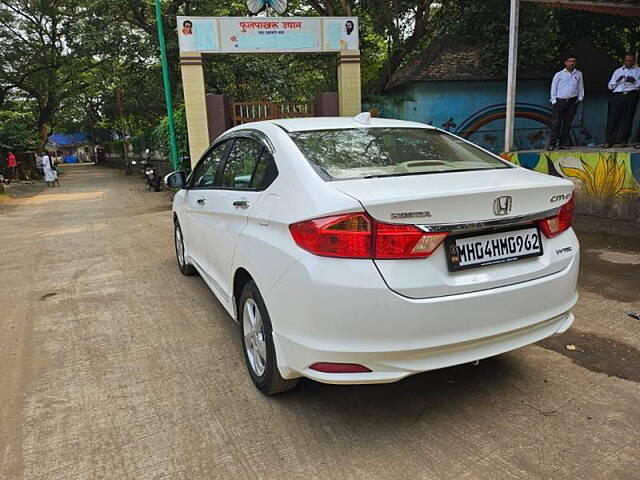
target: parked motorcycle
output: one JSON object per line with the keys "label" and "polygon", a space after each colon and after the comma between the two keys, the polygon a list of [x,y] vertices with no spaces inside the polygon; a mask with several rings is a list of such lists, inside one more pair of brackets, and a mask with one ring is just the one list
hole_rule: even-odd
{"label": "parked motorcycle", "polygon": [[148,190],[154,189],[154,191],[159,192],[162,180],[156,169],[151,162],[145,160],[142,165],[143,165],[143,170],[145,182],[148,186]]}
{"label": "parked motorcycle", "polygon": [[[150,161],[145,159],[141,162],[142,168],[142,172],[143,178],[148,187],[149,192],[153,188],[154,191],[159,192],[161,187],[162,179],[158,173],[156,169]],[[131,164],[136,166],[137,162],[136,161],[132,161]]]}
{"label": "parked motorcycle", "polygon": [[[149,188],[150,191],[153,188],[156,192],[160,192],[160,187],[162,184],[162,178],[158,172],[149,159],[149,148],[145,151],[146,157],[141,163],[142,167],[142,178]],[[132,165],[136,165],[137,163],[134,159],[131,163]]]}

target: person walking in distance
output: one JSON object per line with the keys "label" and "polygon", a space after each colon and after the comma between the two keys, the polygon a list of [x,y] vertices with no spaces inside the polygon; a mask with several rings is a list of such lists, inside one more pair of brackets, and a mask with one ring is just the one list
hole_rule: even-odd
{"label": "person walking in distance", "polygon": [[632,53],[627,53],[624,57],[622,66],[615,70],[609,82],[608,87],[612,94],[610,101],[607,121],[606,138],[605,148],[609,148],[616,144],[626,146],[631,134],[632,124],[638,102],[640,85],[640,68],[635,65],[636,61],[636,56]]}
{"label": "person walking in distance", "polygon": [[8,177],[9,184],[13,178],[17,181],[17,161],[15,155],[11,152],[9,152],[8,157],[8,170],[9,178]]}
{"label": "person walking in distance", "polygon": [[584,97],[584,86],[582,73],[576,68],[577,58],[574,54],[569,54],[564,57],[564,62],[565,68],[554,75],[551,86],[552,121],[551,126],[548,150],[554,150],[557,143],[560,148],[564,148],[569,142],[569,132],[579,103],[583,101]]}
{"label": "person walking in distance", "polygon": [[53,163],[53,160],[47,151],[44,151],[42,158],[42,163],[45,180],[48,186],[52,188],[55,184],[59,185],[57,172]]}

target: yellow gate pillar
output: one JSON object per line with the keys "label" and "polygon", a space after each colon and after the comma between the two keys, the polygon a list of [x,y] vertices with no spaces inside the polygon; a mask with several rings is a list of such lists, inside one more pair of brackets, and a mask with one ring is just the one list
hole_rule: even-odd
{"label": "yellow gate pillar", "polygon": [[337,71],[339,106],[339,112],[340,116],[354,116],[361,112],[361,85],[360,62],[360,50],[345,50],[338,53],[338,67]]}
{"label": "yellow gate pillar", "polygon": [[181,54],[180,62],[185,103],[185,108],[191,166],[193,168],[201,156],[210,145],[206,104],[204,77],[202,63],[202,56],[198,53],[190,52]]}

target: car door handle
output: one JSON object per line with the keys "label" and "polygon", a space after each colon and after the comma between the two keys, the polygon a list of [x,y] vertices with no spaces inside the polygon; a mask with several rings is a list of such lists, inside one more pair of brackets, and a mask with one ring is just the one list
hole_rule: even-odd
{"label": "car door handle", "polygon": [[196,200],[196,203],[201,206],[202,206],[206,205],[207,202],[205,198],[200,198]]}
{"label": "car door handle", "polygon": [[250,206],[249,202],[246,200],[237,200],[233,202],[233,205],[234,207],[246,209],[247,208]]}

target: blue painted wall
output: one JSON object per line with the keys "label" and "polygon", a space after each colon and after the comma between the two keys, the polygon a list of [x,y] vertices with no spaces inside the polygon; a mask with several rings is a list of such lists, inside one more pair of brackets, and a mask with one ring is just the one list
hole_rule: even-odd
{"label": "blue painted wall", "polygon": [[[400,88],[383,104],[379,106],[379,116],[417,121],[434,125],[466,137],[472,141],[494,152],[502,151],[504,144],[504,119],[506,91],[506,81],[444,81],[415,83]],[[551,106],[549,102],[550,80],[519,80],[516,99],[516,117],[514,143],[517,150],[541,149],[547,145],[549,130],[546,122],[551,118]],[[608,98],[607,92],[591,93],[587,90],[583,104],[579,106],[573,125],[571,134],[574,145],[604,144]],[[474,133],[469,132],[484,122]],[[405,100],[393,102],[393,98]],[[637,120],[634,124],[634,133],[637,125]]]}

